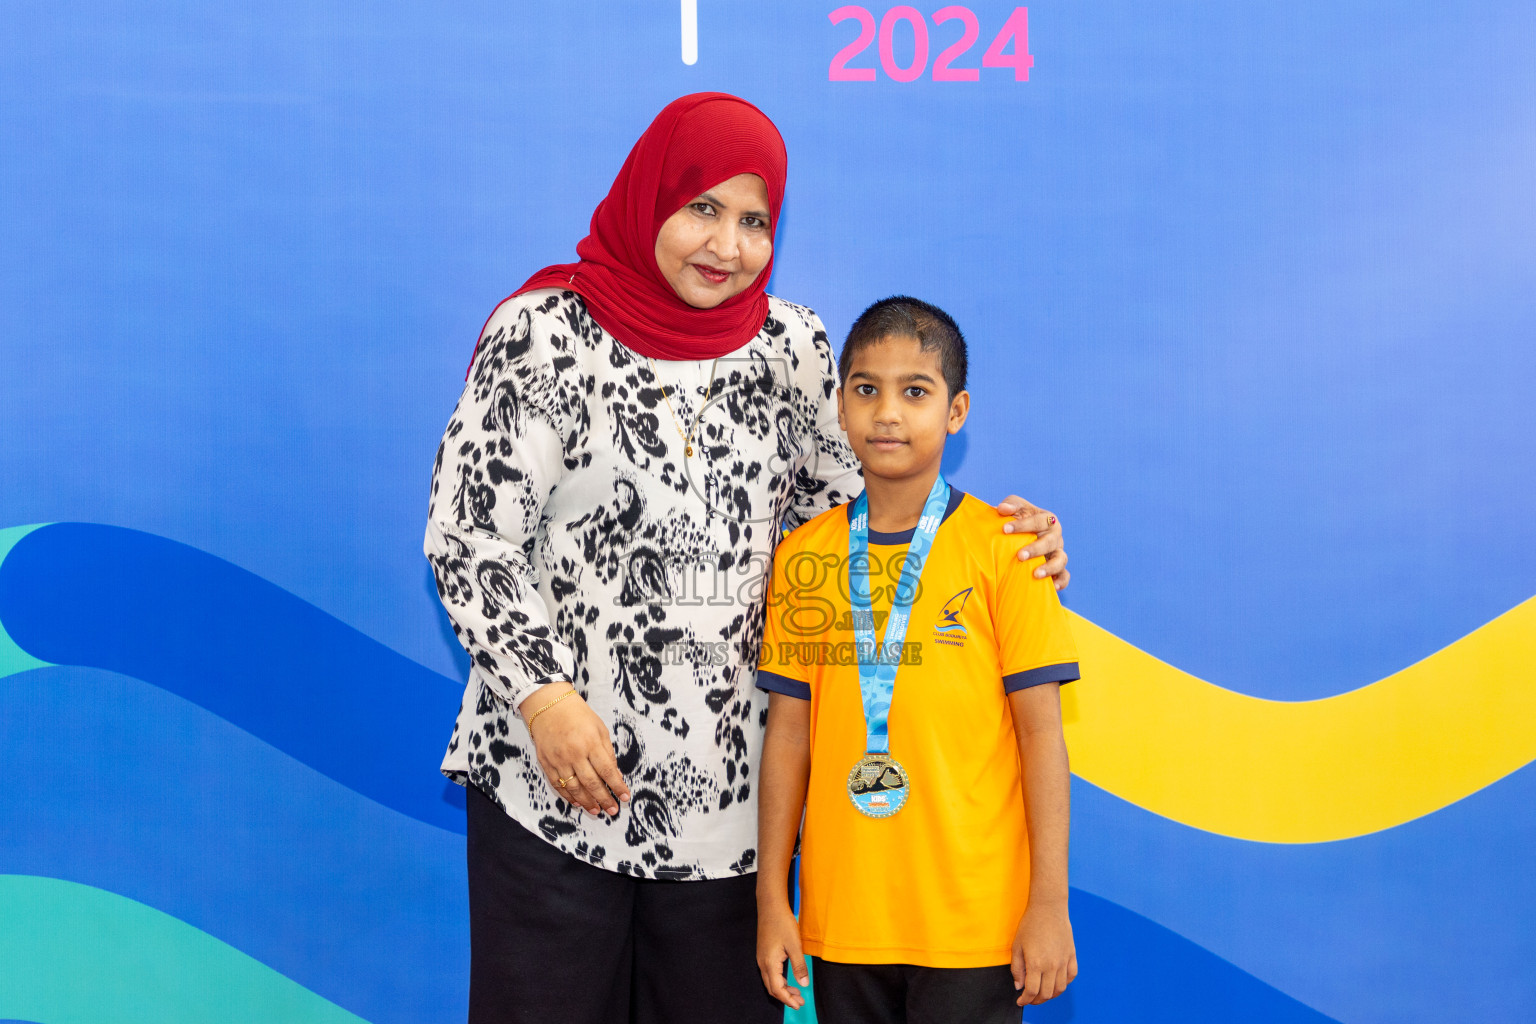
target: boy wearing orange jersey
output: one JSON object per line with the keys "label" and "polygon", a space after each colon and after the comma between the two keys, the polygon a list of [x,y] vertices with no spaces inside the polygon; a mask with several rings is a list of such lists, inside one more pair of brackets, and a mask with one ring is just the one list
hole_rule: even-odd
{"label": "boy wearing orange jersey", "polygon": [[[1069,778],[1058,685],[1078,678],[1077,655],[1054,587],[1014,557],[1034,536],[998,534],[994,508],[947,485],[939,470],[946,439],[963,425],[969,408],[964,337],[947,313],[919,300],[896,296],[873,305],[854,323],[840,360],[839,420],[863,466],[866,494],[805,524],[779,545],[757,684],[772,693],[759,782],[758,960],[765,986],[788,1007],[805,1001],[783,973],[786,959],[801,985],[809,984],[805,956],[814,956],[816,1013],[827,1024],[929,1024],[1019,1021],[1022,1005],[1052,999],[1078,972],[1067,906]],[[791,910],[787,880],[803,812],[799,921]]]}

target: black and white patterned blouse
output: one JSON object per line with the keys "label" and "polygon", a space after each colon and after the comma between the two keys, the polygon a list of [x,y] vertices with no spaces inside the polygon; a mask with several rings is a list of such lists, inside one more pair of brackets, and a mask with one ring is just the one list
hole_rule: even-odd
{"label": "black and white patterned blouse", "polygon": [[[447,428],[434,468],[425,549],[443,602],[474,664],[442,769],[451,778],[479,786],[518,822],[565,852],[605,869],[651,878],[705,880],[755,869],[755,770],[766,718],[766,697],[754,687],[757,648],[763,633],[763,597],[781,522],[798,523],[858,494],[858,465],[836,420],[834,359],[823,326],[812,311],[772,297],[766,325],[746,346],[720,359],[710,380],[711,361],[650,361],[602,330],[575,293],[544,288],[504,302],[487,324],[470,378]],[[517,705],[539,685],[568,677],[610,729],[632,799],[614,818],[594,818],[559,797],[541,770]],[[686,432],[703,407],[689,458],[674,418]]]}

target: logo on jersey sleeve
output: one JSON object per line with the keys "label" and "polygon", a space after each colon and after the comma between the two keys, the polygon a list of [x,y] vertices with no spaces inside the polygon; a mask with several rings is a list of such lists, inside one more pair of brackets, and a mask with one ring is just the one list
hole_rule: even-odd
{"label": "logo on jersey sleeve", "polygon": [[953,595],[941,609],[939,620],[933,630],[933,641],[939,644],[951,646],[963,647],[968,635],[966,626],[960,621],[961,614],[973,590],[970,586]]}

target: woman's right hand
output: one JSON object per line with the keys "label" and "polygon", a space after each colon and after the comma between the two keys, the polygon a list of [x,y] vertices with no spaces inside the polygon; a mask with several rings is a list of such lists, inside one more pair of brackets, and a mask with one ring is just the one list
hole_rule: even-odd
{"label": "woman's right hand", "polygon": [[[787,973],[792,973],[801,986],[809,986],[809,977],[802,948],[798,923],[787,902],[759,900],[757,938],[757,958],[762,980],[770,995],[792,1009],[804,1007],[805,999],[801,990],[789,984]],[[786,959],[789,969],[786,973]]]}
{"label": "woman's right hand", "polygon": [[[608,729],[596,712],[577,693],[537,715],[530,728],[538,759],[556,796],[582,807],[594,815],[604,810],[611,815],[619,813],[619,801],[630,801],[630,793],[617,766],[615,752]],[[556,682],[539,688],[518,706],[525,719],[574,688],[569,682]]]}

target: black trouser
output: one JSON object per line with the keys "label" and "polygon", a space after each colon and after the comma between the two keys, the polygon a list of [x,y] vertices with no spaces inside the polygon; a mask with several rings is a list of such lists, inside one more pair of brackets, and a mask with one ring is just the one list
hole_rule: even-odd
{"label": "black trouser", "polygon": [[467,794],[468,864],[471,941],[470,1024],[781,1024],[783,1008],[765,992],[755,962],[755,875],[707,881],[666,881],[638,879],[597,868],[564,854],[509,818],[494,802],[471,785]]}
{"label": "black trouser", "polygon": [[817,1018],[820,1024],[1018,1024],[1022,1016],[1008,965],[973,968],[936,968],[901,964],[877,965],[839,963],[816,958],[811,967]]}

